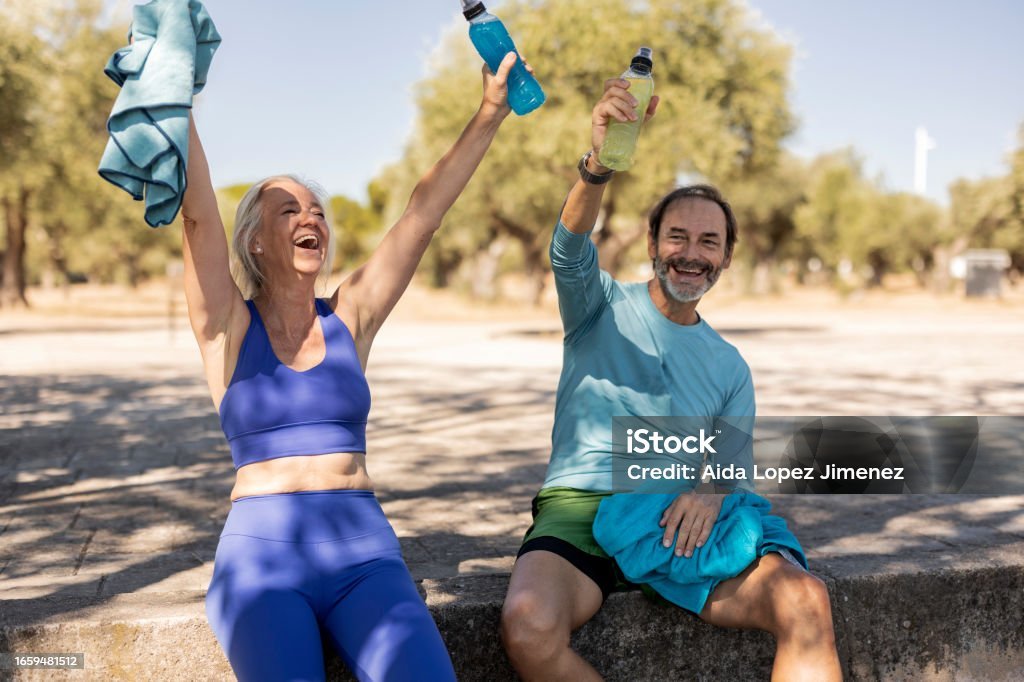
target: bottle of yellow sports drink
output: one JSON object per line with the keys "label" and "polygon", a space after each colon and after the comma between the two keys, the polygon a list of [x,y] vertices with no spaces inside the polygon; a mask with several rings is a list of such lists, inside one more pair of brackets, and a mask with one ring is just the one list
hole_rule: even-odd
{"label": "bottle of yellow sports drink", "polygon": [[628,91],[638,102],[635,110],[638,120],[625,122],[613,121],[609,124],[605,139],[599,152],[598,159],[600,164],[617,171],[626,171],[632,166],[635,147],[643,122],[646,111],[654,91],[654,83],[651,73],[653,65],[651,48],[641,47],[633,58],[629,68],[621,77],[631,82]]}

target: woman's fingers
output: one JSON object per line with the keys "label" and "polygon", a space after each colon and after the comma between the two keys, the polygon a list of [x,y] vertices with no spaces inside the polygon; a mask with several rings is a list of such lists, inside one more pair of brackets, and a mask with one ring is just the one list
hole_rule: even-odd
{"label": "woman's fingers", "polygon": [[505,56],[499,66],[495,77],[497,84],[504,86],[506,85],[509,73],[514,65],[518,57],[515,52],[508,52]]}

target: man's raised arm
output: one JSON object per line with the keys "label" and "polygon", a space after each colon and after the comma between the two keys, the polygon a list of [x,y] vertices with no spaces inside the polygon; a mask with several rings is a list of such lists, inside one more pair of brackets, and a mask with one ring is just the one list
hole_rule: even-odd
{"label": "man's raised arm", "polygon": [[[606,81],[604,94],[592,111],[592,150],[586,154],[580,165],[580,178],[571,189],[552,238],[550,256],[566,340],[571,342],[588,329],[591,322],[597,318],[606,300],[606,285],[610,286],[611,279],[599,271],[596,249],[589,236],[595,224],[600,208],[605,185],[612,178],[612,171],[600,164],[597,152],[603,144],[609,123],[613,120],[624,121],[635,120],[635,99],[628,93],[629,81],[617,78]],[[654,96],[645,115],[645,121],[653,115],[659,99]]]}
{"label": "man's raised arm", "polygon": [[[586,155],[585,165],[581,171],[581,177],[572,188],[562,211],[561,221],[572,233],[583,234],[593,229],[599,212],[604,189],[612,171],[600,164],[598,152],[603,144],[608,126],[613,119],[622,122],[635,121],[637,116],[635,109],[638,101],[628,93],[629,81],[620,78],[606,80],[604,95],[594,108],[592,114],[592,151]],[[654,115],[659,99],[656,95],[651,100],[645,115],[645,122]]]}

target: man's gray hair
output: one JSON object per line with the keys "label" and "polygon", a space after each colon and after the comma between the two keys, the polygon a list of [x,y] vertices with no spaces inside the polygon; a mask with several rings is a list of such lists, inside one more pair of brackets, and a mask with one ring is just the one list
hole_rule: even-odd
{"label": "man's gray hair", "polygon": [[263,221],[261,198],[263,190],[272,182],[291,181],[304,187],[314,195],[324,211],[327,228],[327,244],[326,257],[317,278],[318,283],[325,282],[331,271],[334,258],[335,248],[329,198],[326,191],[319,184],[292,174],[283,174],[265,178],[256,183],[245,193],[237,208],[231,247],[231,273],[244,299],[254,298],[261,290],[265,282],[265,278],[252,251],[253,245]]}

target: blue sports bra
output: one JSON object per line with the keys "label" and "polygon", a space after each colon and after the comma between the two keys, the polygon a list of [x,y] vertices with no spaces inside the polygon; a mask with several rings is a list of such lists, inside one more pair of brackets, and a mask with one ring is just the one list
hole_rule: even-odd
{"label": "blue sports bra", "polygon": [[365,430],[370,404],[369,388],[357,355],[353,338],[345,325],[324,300],[316,299],[315,303],[325,341],[326,353],[321,363],[305,371],[291,370],[277,358],[257,309],[252,301],[245,301],[252,317],[240,349],[236,367],[220,406],[220,421],[229,443],[235,469],[256,462],[282,457],[340,452],[365,452]]}

